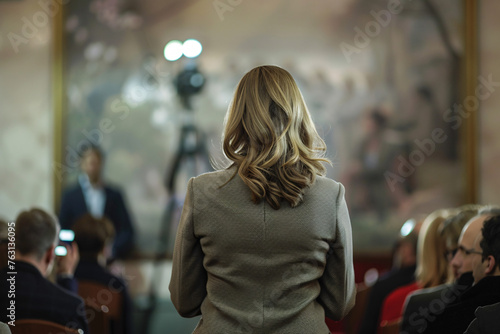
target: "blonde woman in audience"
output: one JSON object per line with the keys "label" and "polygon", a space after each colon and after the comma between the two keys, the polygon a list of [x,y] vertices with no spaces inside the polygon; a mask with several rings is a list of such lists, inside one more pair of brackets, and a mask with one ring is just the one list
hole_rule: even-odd
{"label": "blonde woman in audience", "polygon": [[328,334],[329,330],[325,323],[325,316],[338,321],[353,307],[355,294],[350,221],[342,185],[325,177],[324,157],[326,146],[317,133],[295,81],[287,71],[275,66],[261,66],[251,70],[241,79],[228,112],[225,126],[223,144],[224,153],[232,163],[227,169],[201,175],[190,180],[175,243],[170,289],[172,302],[180,314],[185,317],[202,316],[194,333],[249,333]]}
{"label": "blonde woman in audience", "polygon": [[456,214],[458,211],[451,209],[441,209],[435,211],[426,217],[419,233],[417,249],[417,257],[416,280],[415,282],[397,289],[390,294],[384,301],[381,314],[380,325],[384,326],[400,319],[402,315],[404,302],[408,294],[416,290],[436,286],[445,283],[448,279],[448,265],[443,255],[446,250],[446,244],[444,238],[440,235],[439,230],[442,223],[448,218]]}

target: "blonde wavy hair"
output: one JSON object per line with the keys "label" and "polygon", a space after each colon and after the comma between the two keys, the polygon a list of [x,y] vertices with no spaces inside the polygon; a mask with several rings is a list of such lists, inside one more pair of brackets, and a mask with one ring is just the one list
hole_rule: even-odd
{"label": "blonde wavy hair", "polygon": [[446,239],[439,233],[442,228],[442,224],[448,219],[456,215],[459,211],[455,209],[440,209],[433,212],[425,218],[419,233],[417,249],[417,258],[416,279],[423,288],[433,287],[448,282],[449,278],[448,262],[444,256],[446,249]]}
{"label": "blonde wavy hair", "polygon": [[274,209],[280,209],[282,199],[286,201],[295,208],[303,199],[304,189],[313,183],[317,175],[324,175],[326,171],[322,162],[331,163],[325,157],[326,145],[317,132],[302,96],[292,76],[285,70],[276,66],[260,66],[251,70],[243,76],[238,85],[225,119],[225,128],[223,134],[223,150],[226,156],[233,163],[228,167],[237,166],[237,171],[233,176],[238,174],[251,191],[253,202],[257,204],[264,200]]}

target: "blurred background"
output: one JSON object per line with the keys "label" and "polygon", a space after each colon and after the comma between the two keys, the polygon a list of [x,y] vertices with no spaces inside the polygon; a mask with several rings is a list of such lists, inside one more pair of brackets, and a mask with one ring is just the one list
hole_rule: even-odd
{"label": "blurred background", "polygon": [[[168,300],[169,257],[188,178],[213,169],[210,163],[226,164],[221,151],[221,136],[224,117],[239,79],[256,65],[273,64],[287,69],[296,79],[320,133],[325,140],[333,166],[328,168],[328,176],[344,183],[352,218],[358,275],[362,280],[365,267],[388,265],[400,227],[407,219],[444,207],[452,207],[468,202],[499,203],[497,167],[500,157],[500,135],[496,128],[499,120],[500,95],[498,91],[500,46],[494,33],[500,26],[495,16],[500,7],[496,1],[436,0],[405,1],[373,0],[304,1],[262,0],[147,0],[39,1],[0,1],[0,215],[11,221],[22,208],[38,206],[58,213],[62,190],[77,179],[79,173],[76,152],[89,143],[101,145],[106,153],[104,179],[123,188],[136,230],[136,244],[133,256],[123,269],[135,298],[138,320],[147,296],[158,248],[164,253],[160,311],[162,318],[155,319],[155,327],[178,326],[174,333],[190,333],[197,321],[180,320]],[[489,96],[474,100],[475,87],[480,87]],[[466,6],[473,6],[478,13],[471,18]]]}

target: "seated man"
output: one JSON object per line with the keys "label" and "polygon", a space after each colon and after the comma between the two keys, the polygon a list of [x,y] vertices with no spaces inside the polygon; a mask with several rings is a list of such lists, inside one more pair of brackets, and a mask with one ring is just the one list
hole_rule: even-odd
{"label": "seated man", "polygon": [[500,301],[500,216],[495,216],[485,220],[483,225],[483,220],[479,218],[474,220],[470,223],[473,229],[478,223],[482,228],[481,233],[477,235],[471,247],[463,245],[459,245],[459,252],[464,253],[464,257],[469,258],[472,264],[472,269],[474,280],[474,285],[459,297],[458,302],[451,304],[446,307],[441,315],[437,316],[435,320],[430,323],[427,329],[424,333],[463,333],[474,318],[474,312],[478,307],[493,304]]}
{"label": "seated man", "polygon": [[128,211],[121,191],[117,188],[111,187],[103,181],[101,173],[104,160],[104,153],[97,147],[93,146],[87,148],[81,152],[81,167],[82,173],[78,179],[78,183],[67,190],[64,194],[62,200],[59,217],[62,227],[66,229],[72,229],[72,226],[78,218],[87,213],[97,218],[101,218],[105,217],[111,220],[114,226],[116,232],[116,236],[113,246],[113,257],[118,258],[123,258],[130,254],[133,246],[134,232],[131,219]]}
{"label": "seated man", "polygon": [[57,220],[47,213],[39,209],[32,209],[20,213],[15,222],[15,262],[9,262],[8,266],[0,271],[0,294],[4,297],[0,298],[0,309],[5,310],[14,309],[14,312],[1,312],[0,321],[15,325],[15,320],[22,319],[39,319],[58,323],[68,328],[79,329],[88,334],[88,329],[83,302],[81,298],[49,282],[45,277],[50,273],[55,257],[54,250],[56,245],[59,228]]}
{"label": "seated man", "polygon": [[131,322],[131,302],[125,282],[120,278],[112,274],[105,268],[107,258],[111,252],[110,247],[112,243],[114,235],[114,229],[112,223],[105,219],[98,219],[86,214],[76,221],[72,228],[75,233],[75,240],[78,246],[80,254],[80,261],[75,272],[76,279],[80,281],[92,281],[103,285],[107,287],[112,291],[121,293],[123,302],[122,309],[122,323],[120,327],[123,328],[123,333],[130,333],[132,329]]}

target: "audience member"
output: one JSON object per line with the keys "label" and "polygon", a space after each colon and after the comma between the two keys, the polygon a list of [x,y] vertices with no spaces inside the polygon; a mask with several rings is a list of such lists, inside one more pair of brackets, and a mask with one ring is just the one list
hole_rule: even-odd
{"label": "audience member", "polygon": [[[463,253],[464,263],[470,263],[474,278],[474,285],[470,288],[461,294],[456,303],[452,303],[446,306],[441,314],[437,315],[434,319],[430,319],[428,326],[424,333],[463,333],[474,318],[474,313],[478,306],[482,306],[489,305],[500,302],[500,216],[488,217],[490,216],[481,215],[471,221],[459,247],[457,254]],[[475,237],[471,243],[469,243],[471,235],[466,233],[470,231],[476,231],[481,229],[481,234],[474,233]],[[496,317],[493,321],[499,321]]]}
{"label": "audience member", "polygon": [[446,260],[448,264],[448,275],[449,279],[455,281],[434,287],[426,288],[412,292],[406,299],[401,327],[402,332],[409,334],[412,333],[420,333],[422,326],[426,324],[425,314],[432,313],[431,309],[440,313],[441,309],[436,310],[433,304],[437,300],[446,300],[448,303],[456,299],[459,294],[471,286],[473,282],[472,274],[464,274],[459,281],[456,269],[451,265],[451,261],[458,248],[458,240],[462,229],[468,221],[476,215],[481,206],[477,205],[468,205],[459,208],[460,212],[456,215],[449,218],[443,222],[438,231],[441,236],[444,240],[446,247],[446,253],[442,255]]}
{"label": "audience member", "polygon": [[104,183],[102,177],[101,172],[104,160],[104,154],[98,147],[92,146],[82,151],[81,156],[81,169],[83,173],[78,177],[78,183],[67,190],[63,196],[59,217],[61,222],[61,226],[66,229],[71,229],[76,220],[84,214],[88,213],[97,218],[107,217],[113,223],[116,232],[116,236],[113,247],[113,257],[122,258],[129,254],[133,245],[134,232],[131,220],[121,191]]}
{"label": "audience member", "polygon": [[112,274],[105,268],[107,259],[110,255],[110,250],[115,232],[112,223],[108,220],[104,218],[100,219],[95,218],[89,214],[85,214],[72,226],[75,233],[75,241],[79,245],[80,255],[80,260],[74,276],[80,281],[90,281],[98,283],[108,287],[111,291],[119,292],[122,296],[123,303],[122,308],[122,322],[123,334],[131,333],[132,329],[131,320],[131,309],[132,305],[126,284],[122,279]]}
{"label": "audience member", "polygon": [[[41,319],[61,324],[69,328],[82,329],[84,333],[88,333],[87,323],[84,312],[84,305],[82,299],[49,282],[45,277],[51,270],[55,256],[54,251],[58,238],[59,227],[56,218],[39,209],[33,209],[20,213],[15,222],[16,234],[15,246],[16,250],[16,259],[12,268],[5,268],[0,271],[0,291],[2,296],[7,296],[12,287],[8,278],[15,278],[15,298],[0,298],[0,306],[1,310],[7,310],[14,300],[15,306],[15,319]],[[7,322],[12,320],[5,311],[0,316],[0,321]],[[18,274],[10,274],[11,270]]]}
{"label": "audience member", "polygon": [[471,259],[472,259],[466,251],[467,249],[471,249],[473,246],[476,238],[480,235],[482,226],[485,220],[492,216],[500,215],[500,208],[498,207],[487,206],[479,210],[479,213],[468,222],[464,227],[461,232],[458,245],[457,250],[452,259],[451,264],[456,275],[456,277],[460,277],[465,274],[472,275],[472,264]]}
{"label": "audience member", "polygon": [[359,334],[372,334],[376,332],[382,304],[386,296],[395,289],[401,286],[406,285],[414,281],[414,275],[416,267],[416,256],[418,236],[422,222],[418,222],[410,233],[399,241],[394,252],[394,264],[391,271],[381,276],[379,280],[372,287],[369,295],[365,312],[359,330]]}
{"label": "audience member", "polygon": [[399,320],[402,316],[404,303],[408,294],[418,289],[431,287],[439,285],[447,281],[448,277],[448,270],[446,261],[442,256],[445,252],[445,243],[438,232],[440,226],[446,219],[456,214],[456,211],[447,209],[441,209],[435,211],[425,218],[419,234],[417,252],[417,257],[416,280],[412,283],[401,287],[395,290],[388,295],[383,303],[380,320],[380,325],[383,326],[389,323]]}

